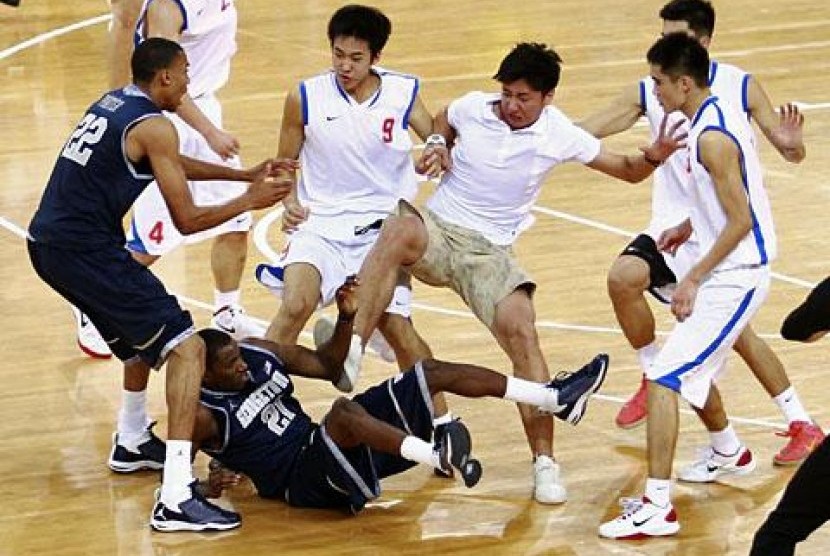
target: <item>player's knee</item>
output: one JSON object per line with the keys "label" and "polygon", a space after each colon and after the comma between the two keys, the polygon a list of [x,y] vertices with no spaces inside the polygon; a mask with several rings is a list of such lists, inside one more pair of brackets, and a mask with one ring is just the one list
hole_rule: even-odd
{"label": "player's knee", "polygon": [[411,214],[393,215],[386,219],[377,242],[378,249],[384,249],[388,255],[397,258],[401,264],[410,264],[419,258],[425,250],[428,240],[427,232],[422,220],[418,216]]}
{"label": "player's knee", "polygon": [[634,295],[641,295],[647,288],[649,284],[649,272],[648,267],[640,258],[623,256],[616,259],[609,271],[607,277],[607,286],[609,294],[612,298],[624,297]]}

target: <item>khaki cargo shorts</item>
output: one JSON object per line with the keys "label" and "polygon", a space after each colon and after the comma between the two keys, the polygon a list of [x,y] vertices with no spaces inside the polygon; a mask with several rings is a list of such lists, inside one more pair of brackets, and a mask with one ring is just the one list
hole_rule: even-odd
{"label": "khaki cargo shorts", "polygon": [[492,327],[496,305],[519,287],[532,296],[536,286],[526,271],[520,267],[510,246],[500,246],[492,243],[476,231],[449,223],[427,209],[420,212],[407,203],[401,202],[397,211],[418,214],[423,220],[428,232],[428,246],[424,256],[407,270],[420,281],[433,286],[448,287],[457,292],[475,315],[488,327]]}

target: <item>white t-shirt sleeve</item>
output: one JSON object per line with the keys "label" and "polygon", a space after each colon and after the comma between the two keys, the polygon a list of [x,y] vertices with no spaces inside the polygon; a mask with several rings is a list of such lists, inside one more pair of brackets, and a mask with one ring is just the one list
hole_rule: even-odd
{"label": "white t-shirt sleeve", "polygon": [[480,106],[482,102],[485,102],[485,95],[480,92],[471,92],[455,100],[450,103],[447,110],[448,114],[448,122],[457,132],[465,121],[469,121],[469,117],[473,114],[475,109]]}
{"label": "white t-shirt sleeve", "polygon": [[584,164],[590,163],[599,155],[601,147],[601,141],[566,118],[562,117],[554,132],[561,147],[561,152],[560,156],[562,161],[575,161]]}

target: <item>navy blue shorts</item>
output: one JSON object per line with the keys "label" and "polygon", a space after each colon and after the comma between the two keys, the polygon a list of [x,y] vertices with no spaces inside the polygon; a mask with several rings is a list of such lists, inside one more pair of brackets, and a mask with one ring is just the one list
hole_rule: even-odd
{"label": "navy blue shorts", "polygon": [[[417,464],[396,455],[375,452],[363,445],[349,449],[340,449],[327,434],[324,421],[311,437],[309,442],[297,458],[286,494],[286,500],[293,506],[323,508],[344,508],[356,513],[363,509],[366,502],[380,496],[380,479],[403,472]],[[419,362],[412,370],[389,379],[354,397],[353,401],[359,404],[373,416],[424,440],[430,441],[433,429],[433,407],[422,368]]]}
{"label": "navy blue shorts", "polygon": [[160,280],[148,269],[134,260],[126,249],[116,246],[89,251],[77,251],[28,240],[27,244],[31,261],[37,274],[58,293],[89,316],[114,353],[120,360],[125,361],[137,355],[152,367],[160,367],[172,349],[195,331],[190,313],[182,309],[174,296],[168,294]]}

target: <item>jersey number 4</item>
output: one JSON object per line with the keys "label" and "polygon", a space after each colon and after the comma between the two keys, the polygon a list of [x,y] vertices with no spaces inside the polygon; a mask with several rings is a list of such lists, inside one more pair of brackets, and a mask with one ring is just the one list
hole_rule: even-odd
{"label": "jersey number 4", "polygon": [[73,161],[85,167],[92,152],[92,147],[100,141],[107,128],[108,122],[106,118],[92,114],[87,114],[79,124],[67,142],[62,152],[62,156]]}

